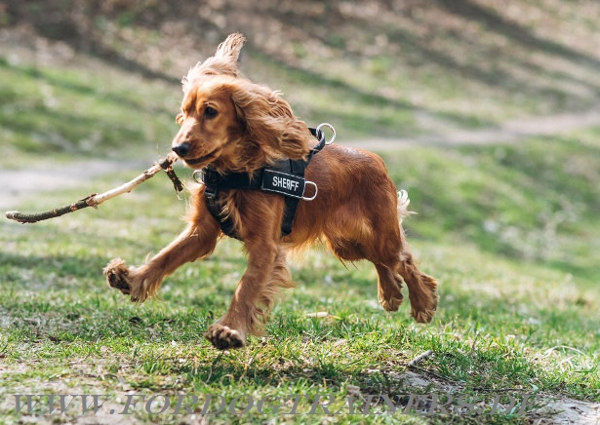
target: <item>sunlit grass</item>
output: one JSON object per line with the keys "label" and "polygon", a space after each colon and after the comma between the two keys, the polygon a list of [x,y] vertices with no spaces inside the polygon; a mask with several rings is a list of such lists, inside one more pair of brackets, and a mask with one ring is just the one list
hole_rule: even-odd
{"label": "sunlit grass", "polygon": [[[30,226],[0,221],[0,415],[8,424],[20,420],[6,396],[16,393],[64,393],[84,391],[118,396],[128,392],[155,394],[204,393],[282,397],[300,393],[312,402],[317,395],[357,396],[362,404],[368,394],[401,394],[457,391],[485,404],[483,415],[336,415],[336,423],[394,423],[401,419],[411,423],[480,423],[522,423],[532,418],[490,411],[490,395],[537,393],[599,401],[600,326],[597,255],[600,239],[598,182],[600,129],[591,128],[562,137],[533,138],[519,144],[451,149],[413,148],[382,154],[397,186],[409,190],[416,215],[405,220],[411,247],[422,269],[440,281],[440,306],[432,325],[416,325],[409,315],[408,297],[398,313],[388,314],[378,307],[374,267],[366,262],[343,265],[320,246],[290,259],[296,288],[285,293],[273,312],[264,337],[250,337],[247,349],[219,353],[201,336],[207,327],[225,312],[246,263],[240,242],[222,239],[213,257],[185,266],[167,278],[157,298],[138,306],[106,285],[100,271],[111,258],[119,256],[136,265],[164,246],[182,230],[187,198],[177,199],[167,178],[161,174],[129,194],[102,205],[98,210],[88,209]],[[6,167],[49,165],[68,169],[70,161],[88,158],[137,159],[163,155],[176,125],[171,121],[179,99],[178,87],[141,80],[110,69],[81,71],[0,61],[1,166]],[[289,95],[305,119],[316,120],[329,116],[340,132],[355,136],[417,132],[412,105],[369,92],[370,78],[362,89],[352,91],[344,78],[325,79],[273,63],[272,73],[278,78],[287,71],[309,88]],[[92,192],[109,189],[141,172],[124,165],[121,172],[95,179],[86,179],[75,189],[39,193],[13,208],[39,210],[67,204]],[[273,415],[254,412],[244,417],[222,413],[215,423],[263,423]],[[407,362],[428,349],[434,353],[420,364],[421,371],[408,373]],[[147,422],[178,423],[178,417],[151,416],[142,411],[135,414]],[[287,423],[307,423],[315,416],[281,416]],[[482,126],[481,115],[461,116],[475,126]],[[376,75],[391,65],[383,61],[371,64]],[[316,414],[317,422],[332,419]],[[177,170],[189,180],[190,171]]]}
{"label": "sunlit grass", "polygon": [[[121,256],[134,265],[169,242],[181,229],[186,200],[177,200],[165,176],[154,178],[134,192],[99,207],[30,226],[1,223],[2,259],[0,263],[3,351],[5,394],[25,388],[51,391],[57,381],[76,387],[84,386],[109,394],[127,391],[174,394],[178,391],[283,397],[297,392],[314,398],[317,394],[335,394],[342,398],[356,391],[363,394],[422,392],[403,376],[408,361],[427,349],[435,353],[420,366],[443,376],[447,383],[479,401],[495,391],[537,392],[597,400],[600,387],[598,364],[600,317],[596,309],[600,296],[594,284],[596,275],[589,261],[568,257],[560,265],[494,244],[482,225],[488,207],[475,201],[481,192],[454,182],[459,171],[500,199],[507,194],[496,180],[498,174],[513,175],[511,185],[525,191],[530,177],[514,153],[512,163],[460,168],[461,163],[486,161],[488,149],[453,152],[447,164],[448,152],[415,149],[384,155],[399,186],[411,189],[414,208],[422,212],[406,221],[412,246],[423,270],[440,279],[440,308],[432,325],[415,325],[405,304],[397,314],[387,314],[377,305],[375,268],[363,262],[345,267],[323,249],[311,250],[292,259],[292,273],[298,287],[288,291],[273,312],[265,338],[251,337],[247,349],[218,353],[201,335],[208,325],[225,312],[237,282],[246,267],[240,243],[224,239],[211,258],[185,266],[167,279],[157,299],[135,306],[104,283],[100,270],[112,256]],[[499,201],[507,218],[521,210],[525,229],[533,232],[538,199],[522,194]],[[596,223],[591,212],[582,206],[581,219],[557,230],[556,238],[584,253],[581,227]],[[82,189],[43,194],[22,206],[25,210],[78,198]],[[589,201],[589,186],[572,181],[569,197]],[[134,169],[93,183],[106,188],[138,172]],[[556,185],[540,181],[536,187],[547,199]],[[371,423],[385,423],[393,417],[382,415],[362,418]],[[495,414],[489,420],[521,422],[521,418]],[[566,159],[580,148],[552,151]],[[266,417],[255,412],[243,420],[261,422]],[[327,318],[309,317],[313,312],[328,312]],[[432,416],[433,422],[459,419]],[[437,171],[420,173],[414,166]],[[148,421],[165,420],[150,414]],[[302,416],[288,419],[301,424]],[[353,415],[340,418],[350,422]],[[525,184],[517,186],[521,175]]]}

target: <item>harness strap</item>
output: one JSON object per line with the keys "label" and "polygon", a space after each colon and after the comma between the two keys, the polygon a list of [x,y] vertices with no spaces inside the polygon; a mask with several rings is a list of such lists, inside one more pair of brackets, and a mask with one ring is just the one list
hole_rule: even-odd
{"label": "harness strap", "polygon": [[[286,159],[279,161],[275,164],[258,170],[251,175],[242,172],[230,173],[223,175],[219,174],[215,169],[209,166],[203,170],[203,179],[205,186],[204,198],[209,212],[219,223],[224,234],[239,240],[239,236],[235,231],[234,221],[223,213],[223,206],[219,199],[219,191],[233,189],[268,190],[262,187],[265,170],[279,172],[299,177],[303,180],[306,168],[314,155],[323,149],[326,144],[325,134],[320,130],[309,128],[311,134],[319,140],[319,144],[310,151],[306,160],[296,160]],[[285,208],[281,228],[282,237],[290,234],[300,198],[280,193],[284,196]]]}
{"label": "harness strap", "polygon": [[[230,179],[226,179],[209,166],[203,171],[203,178],[205,186],[204,196],[206,205],[210,213],[219,223],[224,234],[234,238],[239,239],[236,234],[233,220],[223,212],[223,206],[219,201],[218,197],[219,193],[219,189],[239,189],[248,187],[250,182],[248,174],[242,173],[229,174]],[[240,187],[226,187],[230,185]]]}
{"label": "harness strap", "polygon": [[[282,236],[286,236],[290,234],[292,230],[293,221],[295,217],[295,215],[300,199],[295,197],[287,196],[284,197],[285,207],[281,228]],[[310,157],[307,161],[299,160],[290,160],[284,161],[283,167],[277,169],[279,170],[288,173],[303,177],[308,163],[312,157],[312,150]]]}

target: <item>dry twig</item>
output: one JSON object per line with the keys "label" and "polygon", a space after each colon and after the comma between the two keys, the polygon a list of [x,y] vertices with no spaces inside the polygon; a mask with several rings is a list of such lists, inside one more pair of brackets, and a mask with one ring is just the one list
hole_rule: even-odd
{"label": "dry twig", "polygon": [[427,350],[419,355],[413,359],[407,364],[408,368],[413,368],[417,366],[421,361],[429,357],[433,354],[432,350]]}
{"label": "dry twig", "polygon": [[96,207],[107,200],[132,191],[137,186],[155,175],[163,169],[172,181],[177,192],[183,191],[183,186],[173,170],[172,166],[179,158],[173,153],[167,155],[164,159],[159,161],[139,175],[130,181],[122,185],[101,194],[92,194],[72,204],[59,208],[39,213],[26,214],[15,211],[10,211],[6,212],[6,218],[23,223],[32,223],[56,217],[88,207]]}

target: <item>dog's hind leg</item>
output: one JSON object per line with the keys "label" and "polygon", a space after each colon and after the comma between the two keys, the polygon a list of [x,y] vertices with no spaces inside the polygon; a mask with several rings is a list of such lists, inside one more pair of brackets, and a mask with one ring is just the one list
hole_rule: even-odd
{"label": "dog's hind leg", "polygon": [[342,260],[355,261],[366,258],[372,261],[376,268],[378,276],[378,299],[381,306],[387,311],[397,311],[403,300],[403,296],[401,291],[402,285],[402,280],[397,274],[380,260],[381,256],[373,255],[369,255],[374,249],[368,246],[363,245],[355,241],[346,241],[338,238],[328,237],[327,240],[331,250]]}
{"label": "dog's hind leg", "polygon": [[378,275],[378,294],[379,302],[386,311],[397,311],[403,299],[401,291],[403,280],[408,288],[411,307],[411,314],[417,322],[426,323],[431,321],[436,311],[438,302],[437,283],[435,279],[421,272],[414,263],[412,256],[405,248],[401,253],[387,259],[379,258],[368,258],[375,264]]}
{"label": "dog's hind leg", "polygon": [[407,248],[403,230],[400,227],[399,232],[377,232],[382,236],[369,251],[367,258],[376,265],[379,279],[378,283],[379,299],[382,306],[389,311],[396,310],[402,301],[400,290],[403,281],[408,286],[411,314],[417,322],[426,323],[431,321],[436,311],[438,302],[437,283],[435,279],[421,272],[415,264],[412,255]]}
{"label": "dog's hind leg", "polygon": [[[431,321],[436,311],[438,302],[437,283],[433,278],[421,272],[415,264],[412,255],[408,250],[405,236],[401,223],[401,218],[407,214],[408,198],[405,193],[401,193],[397,205],[397,211],[391,207],[375,210],[371,219],[373,226],[372,237],[367,241],[362,241],[364,256],[375,264],[378,272],[378,292],[380,302],[384,309],[391,311],[397,310],[402,301],[401,289],[403,280],[408,288],[412,315],[417,322],[427,323]],[[390,205],[393,198],[389,195]]]}
{"label": "dog's hind leg", "polygon": [[406,191],[402,190],[398,192],[397,205],[397,211],[399,227],[399,234],[400,250],[398,261],[394,261],[391,269],[394,270],[401,275],[409,290],[409,297],[411,304],[411,313],[417,322],[426,323],[431,321],[437,308],[439,297],[437,291],[437,283],[435,279],[421,272],[415,264],[412,255],[408,250],[404,231],[402,227],[402,222],[403,218],[409,215],[408,207],[410,200]]}
{"label": "dog's hind leg", "polygon": [[396,270],[401,276],[408,287],[411,306],[411,314],[417,322],[423,323],[427,323],[431,321],[436,311],[438,302],[437,283],[435,279],[421,272],[414,263],[412,256],[408,251],[404,250],[399,256],[399,260],[396,265],[392,270]]}
{"label": "dog's hind leg", "polygon": [[375,264],[378,276],[378,299],[381,306],[387,311],[397,311],[403,301],[403,296],[401,291],[402,285],[402,280],[387,267],[381,264]]}

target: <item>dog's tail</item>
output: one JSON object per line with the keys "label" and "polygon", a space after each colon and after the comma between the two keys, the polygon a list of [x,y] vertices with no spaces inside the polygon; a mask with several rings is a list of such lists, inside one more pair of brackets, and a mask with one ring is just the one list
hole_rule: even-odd
{"label": "dog's tail", "polygon": [[407,217],[411,214],[415,214],[415,212],[407,210],[410,203],[410,201],[407,190],[399,190],[398,193],[398,200],[397,204],[398,218],[401,224],[403,219]]}

